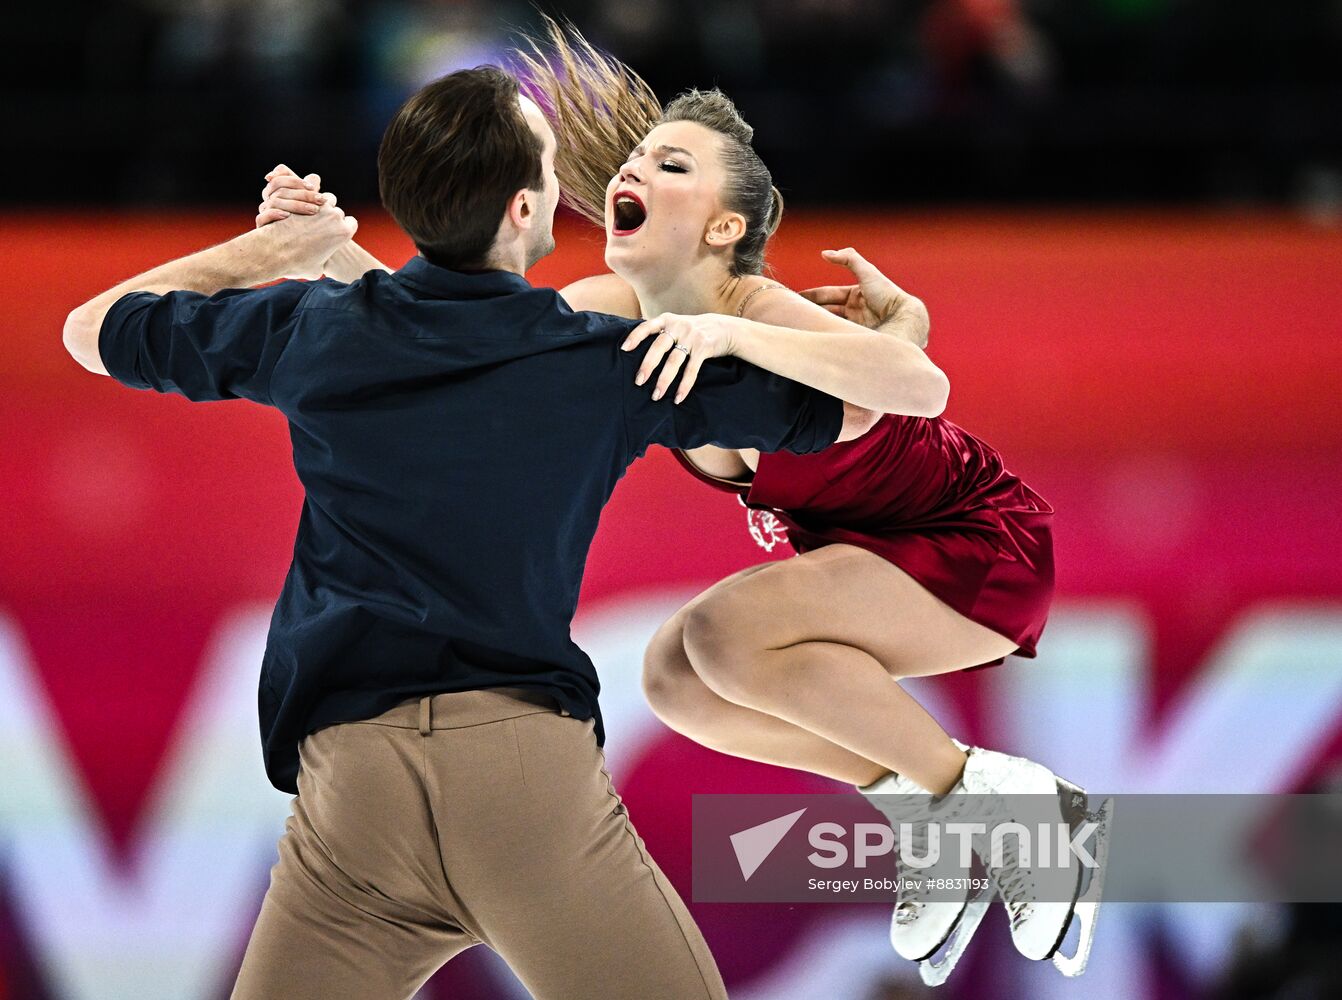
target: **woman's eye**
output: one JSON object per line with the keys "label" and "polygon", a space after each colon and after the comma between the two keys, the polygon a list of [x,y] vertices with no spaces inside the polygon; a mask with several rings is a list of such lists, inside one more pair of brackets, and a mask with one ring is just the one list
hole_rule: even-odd
{"label": "woman's eye", "polygon": [[672,161],[668,161],[661,164],[661,168],[665,171],[680,173],[685,173],[686,171],[684,167]]}

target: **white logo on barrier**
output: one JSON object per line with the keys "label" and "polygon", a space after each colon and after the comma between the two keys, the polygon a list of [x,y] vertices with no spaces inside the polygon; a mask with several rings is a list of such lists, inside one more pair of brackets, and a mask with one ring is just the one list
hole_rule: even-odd
{"label": "white logo on barrier", "polygon": [[81,780],[72,764],[17,627],[0,615],[0,759],[5,762],[0,788],[0,873],[53,995],[64,1000],[203,1000],[221,995],[260,901],[290,799],[270,787],[261,765],[256,726],[256,677],[271,611],[258,608],[225,619],[209,645],[199,678],[140,826],[128,872],[113,864]]}
{"label": "white logo on barrier", "polygon": [[[217,632],[140,828],[129,873],[111,866],[79,776],[70,760],[17,629],[0,616],[0,876],[52,995],[73,1000],[207,1000],[220,994],[254,915],[289,803],[264,778],[256,739],[255,688],[269,608],[231,617]],[[1273,792],[1287,790],[1334,733],[1342,713],[1342,609],[1296,603],[1258,609],[1235,624],[1159,725],[1149,726],[1147,625],[1129,605],[1067,603],[1055,608],[1038,661],[1017,663],[985,675],[985,741],[1038,760],[1100,792]],[[818,923],[794,953],[807,959],[794,966],[787,957],[770,974],[732,993],[740,1000],[769,1000],[816,995],[816,982],[830,995],[860,995],[901,965],[891,952],[871,949],[885,929],[835,921]],[[614,662],[595,656],[602,672],[610,754],[618,766],[657,731],[636,689],[641,646],[663,615],[631,621],[628,608],[648,602],[647,595],[625,602],[604,602],[601,633],[582,636],[594,655],[609,635],[634,652]],[[1147,996],[1150,907],[1124,905],[1105,910],[1086,982],[1094,995]],[[1242,906],[1168,906],[1158,911],[1161,924],[1179,945],[1171,953],[1206,976],[1229,949]],[[1069,995],[1055,972],[1021,965],[1017,993],[1043,998]],[[954,711],[939,699],[933,713],[949,723]],[[914,684],[920,698],[938,689]]]}

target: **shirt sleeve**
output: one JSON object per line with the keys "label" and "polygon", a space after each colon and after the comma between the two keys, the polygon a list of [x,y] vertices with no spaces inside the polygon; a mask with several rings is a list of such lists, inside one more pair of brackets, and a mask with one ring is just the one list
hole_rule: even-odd
{"label": "shirt sleeve", "polygon": [[710,444],[729,448],[750,448],[765,452],[788,451],[800,454],[820,451],[834,443],[843,427],[843,406],[841,400],[733,358],[715,358],[704,362],[691,393],[678,405],[673,402],[675,383],[661,401],[651,400],[656,375],[641,387],[633,383],[644,353],[643,349],[629,352],[620,351],[627,427],[631,448],[639,455],[652,443],[685,450]]}
{"label": "shirt sleeve", "polygon": [[177,393],[196,401],[242,398],[270,404],[270,377],[298,317],[299,304],[311,285],[288,281],[264,288],[223,290],[212,296],[184,290],[161,295],[136,291],[120,298],[107,313],[99,334],[99,350],[104,365],[115,380],[134,388]]}

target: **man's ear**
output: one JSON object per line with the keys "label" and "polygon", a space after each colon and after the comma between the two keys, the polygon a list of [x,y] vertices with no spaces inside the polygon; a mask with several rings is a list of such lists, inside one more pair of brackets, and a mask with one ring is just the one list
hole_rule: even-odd
{"label": "man's ear", "polygon": [[507,211],[507,216],[517,230],[526,230],[530,228],[535,217],[537,209],[537,192],[524,188],[518,190],[509,201]]}
{"label": "man's ear", "polygon": [[717,249],[724,249],[731,246],[745,235],[746,229],[746,221],[740,213],[734,212],[726,212],[715,219],[711,220],[705,233],[705,242],[711,247]]}

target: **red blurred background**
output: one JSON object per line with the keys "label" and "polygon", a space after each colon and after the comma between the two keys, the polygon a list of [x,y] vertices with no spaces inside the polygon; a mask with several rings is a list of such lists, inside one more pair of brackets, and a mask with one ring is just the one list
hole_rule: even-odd
{"label": "red blurred background", "polygon": [[[1285,215],[981,214],[878,215],[856,213],[790,216],[772,247],[778,277],[794,289],[843,279],[818,251],[851,244],[929,305],[933,320],[929,353],[951,378],[950,418],[1002,450],[1010,467],[1057,508],[1058,600],[1120,599],[1138,606],[1153,626],[1152,719],[1158,719],[1238,615],[1268,601],[1338,606],[1342,593],[1342,239]],[[61,349],[60,328],[67,310],[125,276],[233,235],[248,221],[236,215],[31,215],[0,218],[5,265],[0,272],[6,335],[0,377],[0,474],[5,526],[0,533],[0,610],[18,624],[38,682],[120,864],[131,864],[138,822],[221,614],[247,601],[273,602],[287,567],[301,497],[281,416],[247,402],[198,405],[129,390],[84,372]],[[736,501],[704,489],[659,451],[634,466],[607,509],[586,574],[584,615],[643,593],[693,589],[765,556],[749,539]],[[684,894],[689,894],[688,848],[683,839],[691,792],[725,788],[777,791],[782,780],[763,767],[731,762],[667,734],[622,779],[633,818]],[[0,963],[0,997],[54,995],[18,904],[11,903]],[[601,237],[568,221],[557,232],[560,250],[531,273],[533,284],[557,284],[601,270]],[[766,969],[788,945],[744,951],[712,906],[695,909],[732,984]],[[380,215],[358,212],[361,243],[397,266],[414,248]],[[473,996],[468,961],[435,979],[436,996]],[[943,684],[972,720],[981,708],[974,675]],[[1310,774],[1342,760],[1336,733]],[[1030,670],[1027,661],[1009,660],[1005,670]]]}

